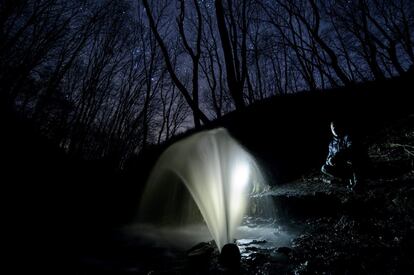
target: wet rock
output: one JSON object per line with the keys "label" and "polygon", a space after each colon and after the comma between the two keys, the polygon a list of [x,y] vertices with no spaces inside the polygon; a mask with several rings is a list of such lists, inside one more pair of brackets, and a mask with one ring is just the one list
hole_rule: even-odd
{"label": "wet rock", "polygon": [[204,260],[207,261],[211,256],[216,249],[214,244],[210,242],[202,242],[193,247],[187,252],[187,256],[193,261],[200,261]]}
{"label": "wet rock", "polygon": [[256,247],[246,247],[245,250],[248,251],[257,251],[260,250]]}
{"label": "wet rock", "polygon": [[289,262],[291,254],[288,254],[277,252],[271,256],[271,259],[273,263],[286,264]]}
{"label": "wet rock", "polygon": [[250,265],[254,265],[259,266],[266,262],[268,259],[268,255],[263,253],[251,253],[247,258],[246,256],[246,260]]}
{"label": "wet rock", "polygon": [[292,253],[292,249],[288,247],[280,247],[275,250],[279,253],[283,254],[288,255]]}
{"label": "wet rock", "polygon": [[265,240],[238,240],[236,241],[237,245],[242,246],[258,245],[262,244],[266,244],[268,242]]}
{"label": "wet rock", "polygon": [[223,246],[221,253],[219,257],[219,261],[223,266],[232,267],[236,267],[240,265],[241,256],[240,251],[237,245],[232,243],[230,243]]}

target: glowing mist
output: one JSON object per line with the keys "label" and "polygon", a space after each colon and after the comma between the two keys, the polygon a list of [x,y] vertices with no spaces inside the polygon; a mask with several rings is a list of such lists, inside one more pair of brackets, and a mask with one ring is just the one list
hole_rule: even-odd
{"label": "glowing mist", "polygon": [[[234,235],[241,222],[248,206],[250,194],[263,190],[264,186],[264,178],[255,159],[224,129],[220,128],[195,134],[172,145],[163,153],[154,168],[147,183],[140,208],[140,216],[142,220],[157,220],[159,224],[164,225],[168,219],[172,219],[177,222],[177,212],[186,213],[185,223],[190,223],[197,220],[198,210],[206,224],[210,233],[220,250],[226,243],[233,242]],[[183,194],[183,185],[192,197],[187,200]]]}

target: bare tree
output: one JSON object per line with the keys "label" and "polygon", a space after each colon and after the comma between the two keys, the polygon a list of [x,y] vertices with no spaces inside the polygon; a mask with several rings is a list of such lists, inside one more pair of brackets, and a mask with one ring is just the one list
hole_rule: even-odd
{"label": "bare tree", "polygon": [[[161,117],[157,141],[159,144],[163,141],[167,140],[176,134],[183,125],[187,119],[189,112],[188,108],[180,93],[177,90],[175,85],[167,85],[166,88],[168,89],[163,88],[160,89],[160,101],[161,105],[160,116]],[[172,86],[171,90],[169,90],[171,86]]]}
{"label": "bare tree", "polygon": [[225,98],[227,90],[224,84],[224,80],[225,76],[223,70],[223,65],[221,59],[221,54],[217,39],[218,40],[215,22],[215,14],[210,13],[208,5],[207,7],[205,2],[202,10],[206,11],[204,15],[205,24],[202,46],[204,47],[203,54],[201,57],[201,61],[200,65],[209,90],[206,96],[207,100],[212,108],[216,118],[221,117],[224,111]]}
{"label": "bare tree", "polygon": [[184,25],[186,6],[184,1],[180,1],[180,12],[177,20],[180,37],[184,46],[185,50],[190,57],[192,62],[193,73],[192,84],[192,96],[188,90],[179,78],[171,63],[171,58],[166,45],[158,30],[157,24],[154,19],[152,12],[147,0],[143,0],[143,2],[148,18],[150,26],[160,47],[162,54],[163,54],[166,67],[173,81],[186,100],[193,112],[194,118],[194,123],[196,127],[200,127],[200,121],[206,124],[209,120],[205,114],[200,110],[199,103],[198,87],[199,69],[199,63],[201,52],[202,19],[199,5],[197,0],[193,1],[196,11],[196,19],[197,23],[196,32],[196,45],[194,50],[189,43],[184,29]]}
{"label": "bare tree", "polygon": [[219,118],[234,108],[238,109],[276,94],[346,85],[354,82],[385,78],[404,73],[414,64],[414,3],[409,0],[356,0],[308,0],[304,1],[282,0],[269,1],[257,0],[172,1],[158,0],[156,5],[147,0],[138,1],[52,0],[5,0],[0,2],[0,90],[2,99],[35,123],[44,134],[71,153],[87,158],[110,158],[121,164],[127,157],[152,143],[161,142],[189,126],[189,115],[197,128],[212,118]]}
{"label": "bare tree", "polygon": [[247,76],[247,34],[248,30],[247,13],[248,0],[241,0],[241,22],[236,22],[234,11],[233,0],[227,0],[227,12],[228,16],[226,16],[226,11],[221,0],[215,0],[215,4],[218,30],[220,35],[223,52],[226,68],[228,89],[234,101],[236,109],[240,109],[245,107],[244,95],[244,87]]}
{"label": "bare tree", "polygon": [[[345,56],[349,68],[353,68],[352,73],[358,74],[358,78],[363,80],[369,78],[365,71],[371,73],[375,79],[382,79],[391,75],[404,73],[406,69],[412,61],[411,57],[413,46],[411,41],[412,37],[412,27],[408,22],[410,17],[413,18],[413,5],[411,1],[389,1],[362,0],[355,2],[339,1],[335,3],[327,3],[325,7],[330,18],[331,26],[335,30],[336,38],[341,44],[342,51]],[[361,72],[361,68],[366,68],[364,72]],[[352,57],[356,54],[358,58]]]}

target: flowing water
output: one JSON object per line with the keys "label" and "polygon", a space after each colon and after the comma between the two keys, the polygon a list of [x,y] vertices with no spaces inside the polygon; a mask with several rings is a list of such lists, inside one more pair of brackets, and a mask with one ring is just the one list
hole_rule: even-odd
{"label": "flowing water", "polygon": [[[195,134],[171,145],[161,156],[154,168],[147,183],[142,199],[139,211],[140,222],[158,227],[157,232],[168,232],[172,242],[189,240],[198,235],[203,235],[202,230],[196,226],[200,225],[206,227],[214,240],[219,250],[227,243],[233,242],[245,214],[271,216],[273,207],[269,199],[264,198],[257,204],[257,194],[265,190],[267,186],[262,172],[255,158],[228,133],[226,129],[220,128]],[[171,232],[181,232],[181,238],[171,236]],[[250,200],[256,194],[256,199]],[[253,213],[250,206],[254,206]]]}

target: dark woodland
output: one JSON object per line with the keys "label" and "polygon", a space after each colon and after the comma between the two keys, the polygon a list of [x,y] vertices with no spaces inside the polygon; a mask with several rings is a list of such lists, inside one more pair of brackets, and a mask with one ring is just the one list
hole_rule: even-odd
{"label": "dark woodland", "polygon": [[[414,82],[414,2],[410,0],[150,0],[0,0],[0,133],[1,180],[4,190],[6,274],[379,274],[410,274],[414,268],[414,112],[412,97]],[[237,270],[221,266],[218,250],[210,244],[200,257],[190,257],[191,253],[147,246],[139,240],[125,237],[119,230],[134,221],[150,173],[162,153],[170,146],[195,134],[222,126],[259,161],[269,183],[278,224],[298,233],[286,247],[246,246]],[[360,189],[347,194],[341,186],[324,186],[320,169],[326,158],[331,137],[329,126],[333,120],[342,121],[367,153],[366,177]]]}

